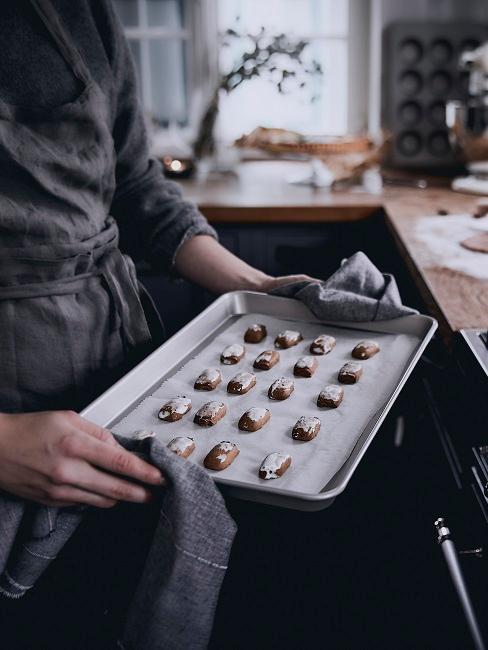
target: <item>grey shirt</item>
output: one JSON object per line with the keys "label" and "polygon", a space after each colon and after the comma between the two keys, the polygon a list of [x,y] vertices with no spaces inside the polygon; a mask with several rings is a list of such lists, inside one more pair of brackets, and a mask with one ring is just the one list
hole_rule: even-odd
{"label": "grey shirt", "polygon": [[[159,162],[150,158],[143,112],[139,101],[135,69],[123,31],[110,0],[51,0],[95,80],[109,100],[111,111],[111,126],[116,154],[116,190],[111,202],[110,212],[116,219],[120,229],[120,247],[137,261],[144,258],[158,270],[169,270],[181,243],[196,234],[216,235],[194,205],[183,200],[178,185],[164,178]],[[80,94],[80,84],[67,64],[28,0],[4,0],[0,6],[0,97],[9,104],[45,107],[54,107],[73,100]],[[16,237],[14,219],[11,230],[3,228],[0,234],[2,245],[9,245],[9,236]],[[0,182],[10,183],[11,168],[4,170],[0,158]],[[82,239],[93,234],[82,231],[84,221],[80,219],[75,224],[81,229],[73,235]]]}

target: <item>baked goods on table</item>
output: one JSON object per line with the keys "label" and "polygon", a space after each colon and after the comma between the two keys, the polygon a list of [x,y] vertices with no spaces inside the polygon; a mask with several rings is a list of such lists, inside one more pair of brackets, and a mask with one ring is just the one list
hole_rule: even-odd
{"label": "baked goods on table", "polygon": [[220,370],[211,368],[207,368],[199,375],[195,382],[194,387],[195,390],[208,391],[212,391],[220,384],[222,380],[222,376]]}
{"label": "baked goods on table", "polygon": [[191,399],[184,396],[178,396],[167,401],[161,408],[158,414],[158,419],[169,422],[174,422],[180,420],[185,414],[189,412],[192,406]]}
{"label": "baked goods on table", "polygon": [[238,428],[243,431],[254,432],[260,429],[270,420],[271,414],[268,409],[260,407],[251,407],[240,417],[238,424]]}
{"label": "baked goods on table", "polygon": [[176,437],[169,442],[167,446],[170,451],[183,458],[187,458],[192,454],[195,449],[195,444],[193,438],[185,436],[179,436],[181,437]]}
{"label": "baked goods on table", "polygon": [[363,360],[368,359],[377,354],[381,350],[377,342],[373,340],[363,340],[358,343],[354,348],[351,353],[354,358]]}
{"label": "baked goods on table", "polygon": [[244,335],[244,341],[248,343],[258,343],[262,341],[267,335],[266,325],[256,323],[249,326],[246,331]]}
{"label": "baked goods on table", "polygon": [[296,345],[303,340],[302,334],[298,331],[292,330],[284,330],[278,334],[275,340],[275,347],[281,349],[286,349],[292,347]]}
{"label": "baked goods on table", "polygon": [[279,352],[275,350],[266,350],[261,353],[256,358],[253,364],[254,368],[265,370],[269,370],[279,362],[280,358]]}
{"label": "baked goods on table", "polygon": [[225,416],[227,411],[226,405],[222,402],[218,401],[210,401],[202,406],[197,412],[194,417],[194,422],[199,425],[205,427],[213,426]]}
{"label": "baked goods on table", "polygon": [[269,388],[268,393],[269,398],[275,400],[281,401],[286,399],[293,393],[294,389],[294,383],[292,379],[285,377],[281,377],[273,382]]}
{"label": "baked goods on table", "polygon": [[275,479],[281,477],[291,465],[292,459],[290,455],[279,452],[274,452],[267,455],[260,466],[259,473],[259,478],[266,480]]}
{"label": "baked goods on table", "polygon": [[317,435],[320,429],[321,425],[320,419],[314,416],[301,416],[294,426],[292,432],[292,438],[295,440],[306,442],[313,440]]}
{"label": "baked goods on table", "polygon": [[322,334],[317,337],[312,342],[310,346],[310,353],[317,355],[326,355],[335,347],[336,343],[336,339],[334,337],[324,334]]}
{"label": "baked goods on table", "polygon": [[214,446],[204,459],[204,466],[208,469],[219,471],[223,470],[230,466],[240,452],[236,444],[227,441],[223,441]]}
{"label": "baked goods on table", "polygon": [[339,382],[346,384],[353,384],[358,382],[362,374],[362,368],[361,364],[354,362],[348,362],[343,365],[339,372],[338,377]]}
{"label": "baked goods on table", "polygon": [[316,358],[312,356],[306,356],[299,358],[294,367],[294,375],[296,376],[308,378],[312,377],[318,367],[318,363]]}
{"label": "baked goods on table", "polygon": [[344,390],[342,386],[335,384],[330,384],[325,387],[319,394],[317,400],[317,406],[320,407],[337,408],[341,403],[343,399],[344,394]]}
{"label": "baked goods on table", "polygon": [[241,372],[232,378],[229,382],[227,386],[227,392],[233,394],[243,395],[250,391],[256,384],[256,377],[253,373],[249,372]]}
{"label": "baked goods on table", "polygon": [[239,343],[235,343],[228,346],[222,351],[220,358],[222,364],[227,365],[233,365],[238,363],[244,357],[245,353],[245,346]]}

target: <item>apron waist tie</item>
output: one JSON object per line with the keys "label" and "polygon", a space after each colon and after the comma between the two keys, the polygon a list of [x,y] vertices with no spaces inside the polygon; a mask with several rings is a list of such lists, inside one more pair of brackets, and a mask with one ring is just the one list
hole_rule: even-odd
{"label": "apron waist tie", "polygon": [[24,299],[65,295],[79,293],[85,290],[90,280],[96,277],[102,277],[121,321],[125,343],[130,347],[135,347],[140,344],[150,341],[151,337],[138,292],[136,276],[132,261],[121,253],[118,246],[108,250],[98,261],[93,271],[66,278],[62,278],[34,283],[0,287],[0,300]]}

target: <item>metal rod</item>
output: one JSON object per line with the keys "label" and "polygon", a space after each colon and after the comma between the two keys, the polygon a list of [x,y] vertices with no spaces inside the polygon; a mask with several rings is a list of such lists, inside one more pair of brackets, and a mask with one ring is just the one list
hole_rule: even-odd
{"label": "metal rod", "polygon": [[434,524],[438,533],[438,541],[444,555],[449,571],[460,601],[473,641],[476,650],[485,650],[485,646],[466,585],[459,562],[455,545],[450,535],[450,531],[447,527],[443,518],[438,518]]}

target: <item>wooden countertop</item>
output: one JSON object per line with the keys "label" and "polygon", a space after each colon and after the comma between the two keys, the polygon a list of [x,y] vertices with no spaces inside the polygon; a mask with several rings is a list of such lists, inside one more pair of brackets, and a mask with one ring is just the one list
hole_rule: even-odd
{"label": "wooden countertop", "polygon": [[381,210],[405,262],[432,314],[437,317],[444,333],[451,333],[463,328],[488,328],[488,255],[481,253],[470,253],[474,257],[467,262],[487,269],[476,276],[458,270],[451,260],[432,250],[427,239],[419,237],[419,225],[425,225],[429,216],[437,215],[439,210],[446,210],[450,214],[442,218],[448,220],[451,215],[473,212],[477,197],[452,192],[448,187],[429,187],[424,190],[387,186],[381,195],[372,195],[351,190],[330,192],[326,190],[290,184],[288,180],[307,171],[308,167],[304,162],[245,162],[238,169],[238,175],[200,182],[196,180],[183,181],[181,185],[186,198],[195,201],[210,221],[216,223],[352,222],[365,219]]}

